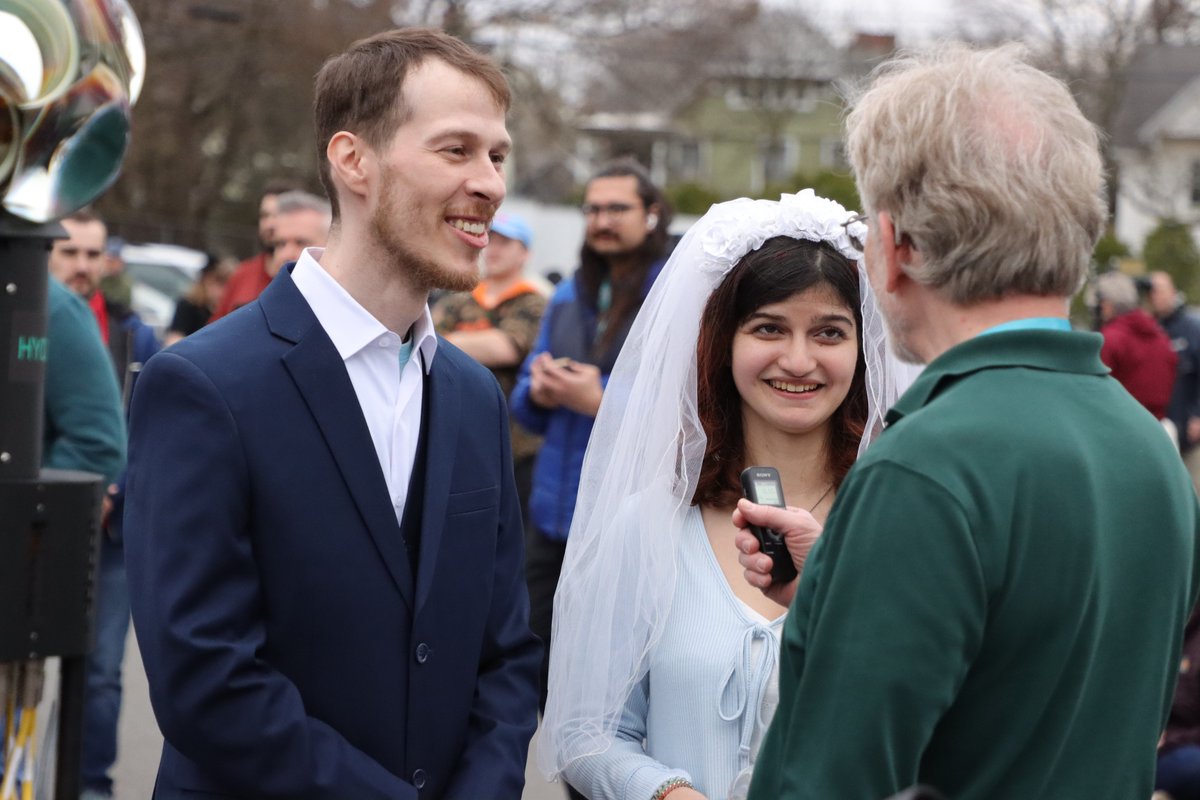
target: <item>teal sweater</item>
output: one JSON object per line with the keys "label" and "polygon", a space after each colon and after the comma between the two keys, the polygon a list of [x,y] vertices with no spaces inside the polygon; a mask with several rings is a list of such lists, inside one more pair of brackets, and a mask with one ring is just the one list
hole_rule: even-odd
{"label": "teal sweater", "polygon": [[107,484],[115,481],[125,466],[126,452],[126,430],[120,396],[109,354],[101,339],[95,316],[79,298],[51,276],[49,283],[44,445],[43,467],[88,471],[103,475]]}
{"label": "teal sweater", "polygon": [[1197,501],[1188,475],[1161,426],[1113,379],[1099,359],[1100,336],[1084,332],[1017,331],[978,337],[956,346],[933,361],[888,416],[889,427],[850,472],[803,574],[783,634],[779,707],[755,769],[751,799],[878,800],[920,781],[956,800],[1125,800],[1151,796],[1157,743],[1171,701],[1185,622],[1197,596]]}

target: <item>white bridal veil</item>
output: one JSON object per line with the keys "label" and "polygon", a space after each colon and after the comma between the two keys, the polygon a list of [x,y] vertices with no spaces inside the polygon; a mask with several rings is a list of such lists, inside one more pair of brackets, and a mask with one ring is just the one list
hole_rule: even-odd
{"label": "white bridal veil", "polygon": [[882,430],[883,415],[916,373],[889,355],[883,323],[851,235],[862,242],[867,228],[860,222],[845,226],[851,214],[839,204],[806,190],[774,201],[741,199],[715,205],[683,237],[646,299],[611,374],[584,461],[577,501],[555,602],[549,694],[537,755],[538,767],[550,780],[574,759],[604,751],[613,741],[622,709],[634,684],[645,675],[649,654],[662,633],[675,591],[676,560],[683,520],[694,493],[707,441],[697,411],[696,347],[701,316],[710,295],[740,258],[778,235],[827,243],[859,266],[869,415],[863,447]]}

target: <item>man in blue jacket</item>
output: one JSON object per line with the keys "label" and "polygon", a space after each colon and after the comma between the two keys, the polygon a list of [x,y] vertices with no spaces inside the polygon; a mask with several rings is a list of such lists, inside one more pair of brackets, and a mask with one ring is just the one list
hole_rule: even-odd
{"label": "man in blue jacket", "polygon": [[292,798],[308,800],[519,800],[523,787],[528,744],[536,725],[536,675],[542,647],[530,631],[523,575],[523,529],[513,475],[505,400],[490,371],[435,334],[426,299],[434,287],[465,291],[475,286],[491,220],[506,194],[502,167],[511,145],[504,121],[511,94],[499,66],[441,31],[406,27],[364,39],[326,62],[316,78],[314,107],[322,177],[334,215],[326,248],[308,247],[253,301],[153,358],[140,378],[132,409],[126,541],[133,610],[155,714],[165,738],[155,798]]}

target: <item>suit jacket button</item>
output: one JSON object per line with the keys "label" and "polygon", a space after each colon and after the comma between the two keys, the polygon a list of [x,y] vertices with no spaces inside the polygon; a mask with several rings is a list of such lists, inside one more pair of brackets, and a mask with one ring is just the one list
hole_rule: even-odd
{"label": "suit jacket button", "polygon": [[427,778],[425,771],[421,769],[414,770],[412,777],[412,783],[415,788],[419,790],[423,788],[426,784]]}
{"label": "suit jacket button", "polygon": [[428,660],[431,651],[429,647],[426,643],[422,642],[416,647],[415,656],[418,663],[423,664]]}

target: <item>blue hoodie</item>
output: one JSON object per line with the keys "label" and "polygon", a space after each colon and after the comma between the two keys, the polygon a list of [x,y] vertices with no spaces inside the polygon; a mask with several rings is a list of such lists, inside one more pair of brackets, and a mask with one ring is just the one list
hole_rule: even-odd
{"label": "blue hoodie", "polygon": [[[511,414],[528,430],[545,438],[535,464],[529,501],[529,512],[533,526],[544,536],[554,541],[566,541],[570,529],[584,456],[595,418],[564,408],[544,409],[530,399],[530,371],[532,362],[543,351],[555,357],[566,356],[583,363],[596,363],[589,354],[596,329],[597,313],[596,308],[579,295],[575,279],[571,277],[560,284],[551,299],[543,317],[535,345],[523,364],[510,400]],[[666,260],[660,260],[652,265],[647,274],[642,293],[644,299]],[[601,384],[607,386],[611,362],[601,365]]]}

